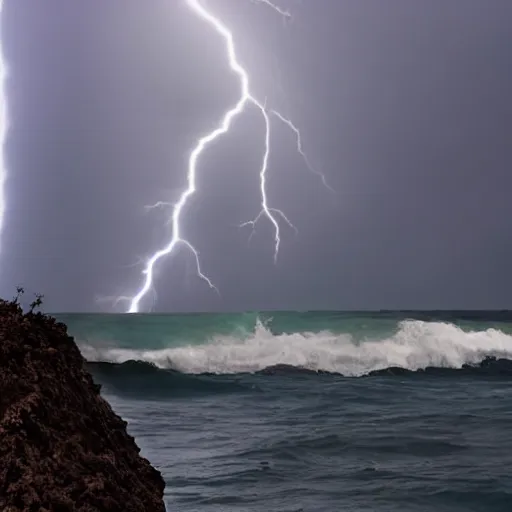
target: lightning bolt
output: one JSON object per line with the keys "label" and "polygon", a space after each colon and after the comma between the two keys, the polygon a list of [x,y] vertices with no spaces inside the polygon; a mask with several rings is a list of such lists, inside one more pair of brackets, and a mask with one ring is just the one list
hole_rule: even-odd
{"label": "lightning bolt", "polygon": [[274,4],[269,0],[253,0],[254,3],[260,3],[266,5],[271,8],[275,11],[282,16],[286,18],[291,18],[291,14],[289,11],[281,9],[280,7]]}
{"label": "lightning bolt", "polygon": [[328,183],[324,174],[315,169],[310,162],[306,154],[303,149],[301,136],[300,132],[292,122],[277,111],[272,109],[271,113],[290,128],[295,134],[297,143],[297,150],[302,157],[306,165],[311,172],[319,177],[325,187],[334,193],[335,191]]}
{"label": "lightning bolt", "polygon": [[[2,31],[0,26],[0,237],[3,229],[6,206],[5,193],[6,170],[5,161],[5,144],[8,120],[7,119],[7,111],[5,89],[6,67],[3,55],[3,44],[2,46],[3,36]],[[3,11],[4,1],[0,0],[0,20]]]}
{"label": "lightning bolt", "polygon": [[[229,65],[231,70],[238,78],[240,85],[240,95],[233,107],[226,111],[217,128],[199,139],[189,158],[187,173],[187,186],[179,199],[174,205],[171,219],[172,233],[170,241],[162,248],[154,253],[147,262],[143,271],[143,284],[137,294],[130,299],[128,313],[138,313],[141,301],[153,287],[155,265],[163,258],[171,254],[180,245],[186,247],[195,258],[197,274],[211,289],[218,290],[209,278],[202,272],[198,250],[189,242],[182,238],[180,220],[188,200],[197,191],[197,166],[200,157],[206,149],[220,137],[228,132],[234,119],[249,106],[255,107],[261,114],[264,124],[264,148],[261,167],[259,172],[260,184],[261,210],[255,218],[240,225],[253,227],[253,233],[257,223],[263,218],[267,219],[273,228],[274,236],[274,262],[277,262],[281,240],[279,218],[297,232],[296,228],[282,210],[269,206],[267,191],[267,174],[271,143],[270,139],[271,131],[270,114],[275,116],[293,130],[297,138],[297,147],[308,168],[322,178],[322,182],[329,188],[324,176],[312,168],[302,149],[300,132],[290,120],[275,110],[267,111],[266,104],[261,102],[251,93],[249,74],[239,62],[232,32],[212,13],[203,6],[199,0],[184,0],[191,11],[209,25],[224,41]],[[281,16],[289,18],[290,13],[273,4],[270,0],[256,0],[256,2],[268,6]],[[159,202],[154,207],[166,205],[168,203]]]}
{"label": "lightning bolt", "polygon": [[[151,205],[145,205],[144,208],[147,212],[148,211],[159,209],[169,209],[173,210],[176,206],[175,203],[173,203],[166,201],[157,201],[157,202]],[[172,224],[172,220],[173,218],[171,215],[166,222],[166,226]]]}

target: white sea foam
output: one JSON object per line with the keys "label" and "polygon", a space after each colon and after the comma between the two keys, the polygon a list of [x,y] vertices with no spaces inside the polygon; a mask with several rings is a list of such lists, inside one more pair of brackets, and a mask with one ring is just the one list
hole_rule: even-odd
{"label": "white sea foam", "polygon": [[429,366],[459,368],[464,364],[477,364],[487,356],[494,356],[512,359],[512,336],[496,329],[466,332],[452,324],[409,320],[401,322],[395,334],[387,338],[356,341],[350,334],[334,334],[327,331],[316,333],[299,333],[274,335],[259,322],[253,335],[245,339],[229,337],[217,338],[207,343],[156,350],[133,350],[116,348],[100,349],[88,345],[80,347],[84,357],[90,361],[106,361],[119,363],[131,360],[139,360],[153,363],[161,368],[172,368],[182,372],[198,374],[207,372],[221,374],[253,372],[278,364],[283,364],[338,373],[349,376],[360,376],[374,370],[395,366],[416,370]]}

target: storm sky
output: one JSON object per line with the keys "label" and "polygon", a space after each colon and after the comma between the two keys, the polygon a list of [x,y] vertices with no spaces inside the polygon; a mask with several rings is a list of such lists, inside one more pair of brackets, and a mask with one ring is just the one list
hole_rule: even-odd
{"label": "storm sky", "polygon": [[[219,288],[220,297],[194,276],[194,260],[185,249],[157,266],[155,311],[179,311],[279,309],[512,308],[511,170],[512,166],[512,3],[508,0],[280,0],[294,14],[291,22],[286,23],[270,9],[249,0],[203,0],[232,28],[242,61],[251,74],[254,94],[295,121],[302,131],[304,148],[313,164],[324,173],[337,194],[328,192],[297,156],[293,134],[274,122],[269,173],[269,205],[283,209],[300,231],[297,237],[284,223],[278,265],[273,264],[273,232],[263,219],[249,245],[250,229],[237,226],[259,212],[258,174],[263,150],[263,121],[254,108],[238,118],[231,132],[207,152],[199,164],[198,191],[187,207],[183,225],[184,234],[201,252],[203,269]],[[11,297],[17,284],[46,296],[45,309],[52,311],[115,311],[111,303],[97,298],[135,293],[142,283],[141,262],[169,239],[168,210],[145,211],[143,206],[158,201],[176,201],[185,184],[186,162],[197,138],[212,129],[237,97],[239,84],[228,68],[222,39],[179,0],[41,0],[5,0],[2,28],[9,71],[8,204],[2,247],[0,293]]]}

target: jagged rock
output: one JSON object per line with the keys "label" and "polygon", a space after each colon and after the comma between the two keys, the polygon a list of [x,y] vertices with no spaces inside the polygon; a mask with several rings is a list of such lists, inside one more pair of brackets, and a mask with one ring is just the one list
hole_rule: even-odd
{"label": "jagged rock", "polygon": [[127,423],[114,413],[110,406],[100,395],[100,390],[84,367],[84,360],[72,338],[67,335],[66,326],[49,317],[39,314],[24,314],[16,304],[0,301],[0,510],[13,512],[28,511],[82,511],[165,512],[163,500],[164,482],[159,472],[139,455],[140,450],[126,430]]}

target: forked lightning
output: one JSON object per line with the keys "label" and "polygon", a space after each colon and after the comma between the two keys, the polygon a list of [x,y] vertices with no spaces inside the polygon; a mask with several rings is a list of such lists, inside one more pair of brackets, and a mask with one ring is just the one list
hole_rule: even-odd
{"label": "forked lightning", "polygon": [[[320,176],[324,185],[331,189],[322,174],[313,169],[302,149],[300,133],[293,123],[277,111],[270,110],[251,93],[249,75],[238,60],[233,35],[223,22],[205,7],[200,0],[184,0],[192,12],[199,17],[224,40],[229,66],[238,78],[240,83],[240,95],[233,107],[226,111],[217,128],[199,139],[189,158],[187,173],[187,187],[173,207],[170,221],[172,226],[172,236],[168,243],[152,255],[146,263],[143,272],[143,283],[136,295],[130,298],[128,312],[135,313],[139,311],[141,301],[153,287],[155,266],[159,260],[169,255],[180,245],[187,247],[194,256],[197,270],[197,275],[207,283],[210,288],[217,290],[213,283],[202,271],[198,252],[192,244],[182,237],[180,220],[188,200],[197,190],[197,167],[199,158],[212,142],[228,132],[235,117],[251,105],[260,112],[264,123],[264,140],[261,166],[259,171],[260,181],[259,191],[261,199],[261,210],[254,219],[243,224],[252,226],[254,231],[256,223],[264,217],[270,222],[274,231],[274,260],[277,261],[281,240],[279,218],[285,221],[290,227],[297,230],[282,210],[269,206],[267,194],[267,176],[271,139],[271,130],[270,115],[274,116],[294,131],[297,139],[297,148],[309,169]],[[289,18],[290,14],[268,0],[256,0],[256,2],[268,6],[281,16]],[[169,205],[168,203],[160,202],[153,206]]]}
{"label": "forked lightning", "polygon": [[[3,33],[1,25],[0,28],[0,237],[1,237],[3,229],[6,206],[5,191],[6,170],[5,161],[5,143],[7,128],[7,109],[5,91],[6,65],[4,60],[3,51]],[[0,0],[0,20],[3,10],[4,0]],[[4,251],[0,240],[0,254]]]}

